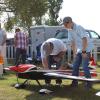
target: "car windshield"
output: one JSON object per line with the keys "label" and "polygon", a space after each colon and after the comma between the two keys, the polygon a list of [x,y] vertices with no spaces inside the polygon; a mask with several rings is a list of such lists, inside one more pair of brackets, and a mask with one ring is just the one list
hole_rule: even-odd
{"label": "car windshield", "polygon": [[56,33],[55,38],[60,39],[68,38],[68,31],[65,29],[62,30]]}
{"label": "car windshield", "polygon": [[100,38],[100,37],[95,31],[91,31],[90,30],[91,38],[95,38],[96,39]]}
{"label": "car windshield", "polygon": [[94,31],[90,30],[86,30],[87,35],[91,38],[96,39],[100,39],[100,38],[99,34]]}

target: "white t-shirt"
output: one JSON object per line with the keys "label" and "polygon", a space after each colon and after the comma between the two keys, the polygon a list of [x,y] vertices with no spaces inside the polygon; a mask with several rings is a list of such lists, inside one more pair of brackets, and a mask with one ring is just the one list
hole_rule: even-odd
{"label": "white t-shirt", "polygon": [[84,28],[81,26],[74,23],[73,29],[68,31],[69,39],[69,41],[73,41],[73,39],[75,43],[77,48],[77,53],[81,53],[82,51],[82,47],[83,49],[82,44],[82,40],[85,36],[87,39],[88,45],[86,49],[87,52],[91,52],[89,51],[93,50],[94,45],[93,47],[93,41],[91,40],[90,39],[87,34]]}
{"label": "white t-shirt", "polygon": [[43,45],[46,43],[51,42],[53,45],[53,49],[51,54],[49,55],[56,55],[62,51],[66,51],[67,49],[65,45],[61,40],[55,38],[51,38],[47,40],[42,44],[41,49],[41,58],[45,58],[46,57],[45,52],[43,49]]}

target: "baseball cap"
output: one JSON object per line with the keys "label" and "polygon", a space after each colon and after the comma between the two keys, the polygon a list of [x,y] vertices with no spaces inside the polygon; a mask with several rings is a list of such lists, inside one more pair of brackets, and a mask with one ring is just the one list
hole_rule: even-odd
{"label": "baseball cap", "polygon": [[68,16],[69,17],[64,17],[63,22],[63,24],[70,22],[72,22],[72,18]]}

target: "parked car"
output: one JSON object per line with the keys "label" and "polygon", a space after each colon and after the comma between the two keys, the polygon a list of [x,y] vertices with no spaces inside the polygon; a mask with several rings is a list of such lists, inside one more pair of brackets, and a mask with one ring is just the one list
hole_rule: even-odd
{"label": "parked car", "polygon": [[[65,43],[65,45],[69,43],[68,38],[68,30],[66,29],[62,29],[60,32],[60,30],[56,33],[55,38],[60,39]],[[94,31],[92,30],[86,30],[87,35],[89,36],[92,41],[93,41],[94,45],[98,45],[100,42],[100,35]]]}

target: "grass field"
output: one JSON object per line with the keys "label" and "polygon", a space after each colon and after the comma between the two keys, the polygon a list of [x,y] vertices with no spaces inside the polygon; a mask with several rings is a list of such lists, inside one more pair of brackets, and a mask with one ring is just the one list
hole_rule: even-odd
{"label": "grass field", "polygon": [[[95,95],[96,93],[100,91],[100,84],[94,84],[92,89],[91,90],[87,90],[84,88],[84,84],[80,82],[78,88],[71,88],[70,85],[71,81],[67,80],[63,80],[63,83],[61,87],[59,87],[55,86],[55,82],[53,79],[52,82],[53,86],[47,88],[54,91],[52,94],[48,94],[44,95],[39,94],[39,92],[38,92],[40,88],[36,82],[37,81],[30,81],[30,84],[24,89],[18,89],[14,88],[14,84],[16,84],[16,78],[15,74],[11,73],[7,73],[4,75],[4,79],[0,79],[0,100],[100,100],[100,97]],[[45,88],[44,81],[42,80],[40,81],[43,86],[43,88]],[[97,71],[100,72],[100,68],[98,68]],[[18,80],[21,82],[24,80]],[[100,78],[100,75],[97,77]]]}

